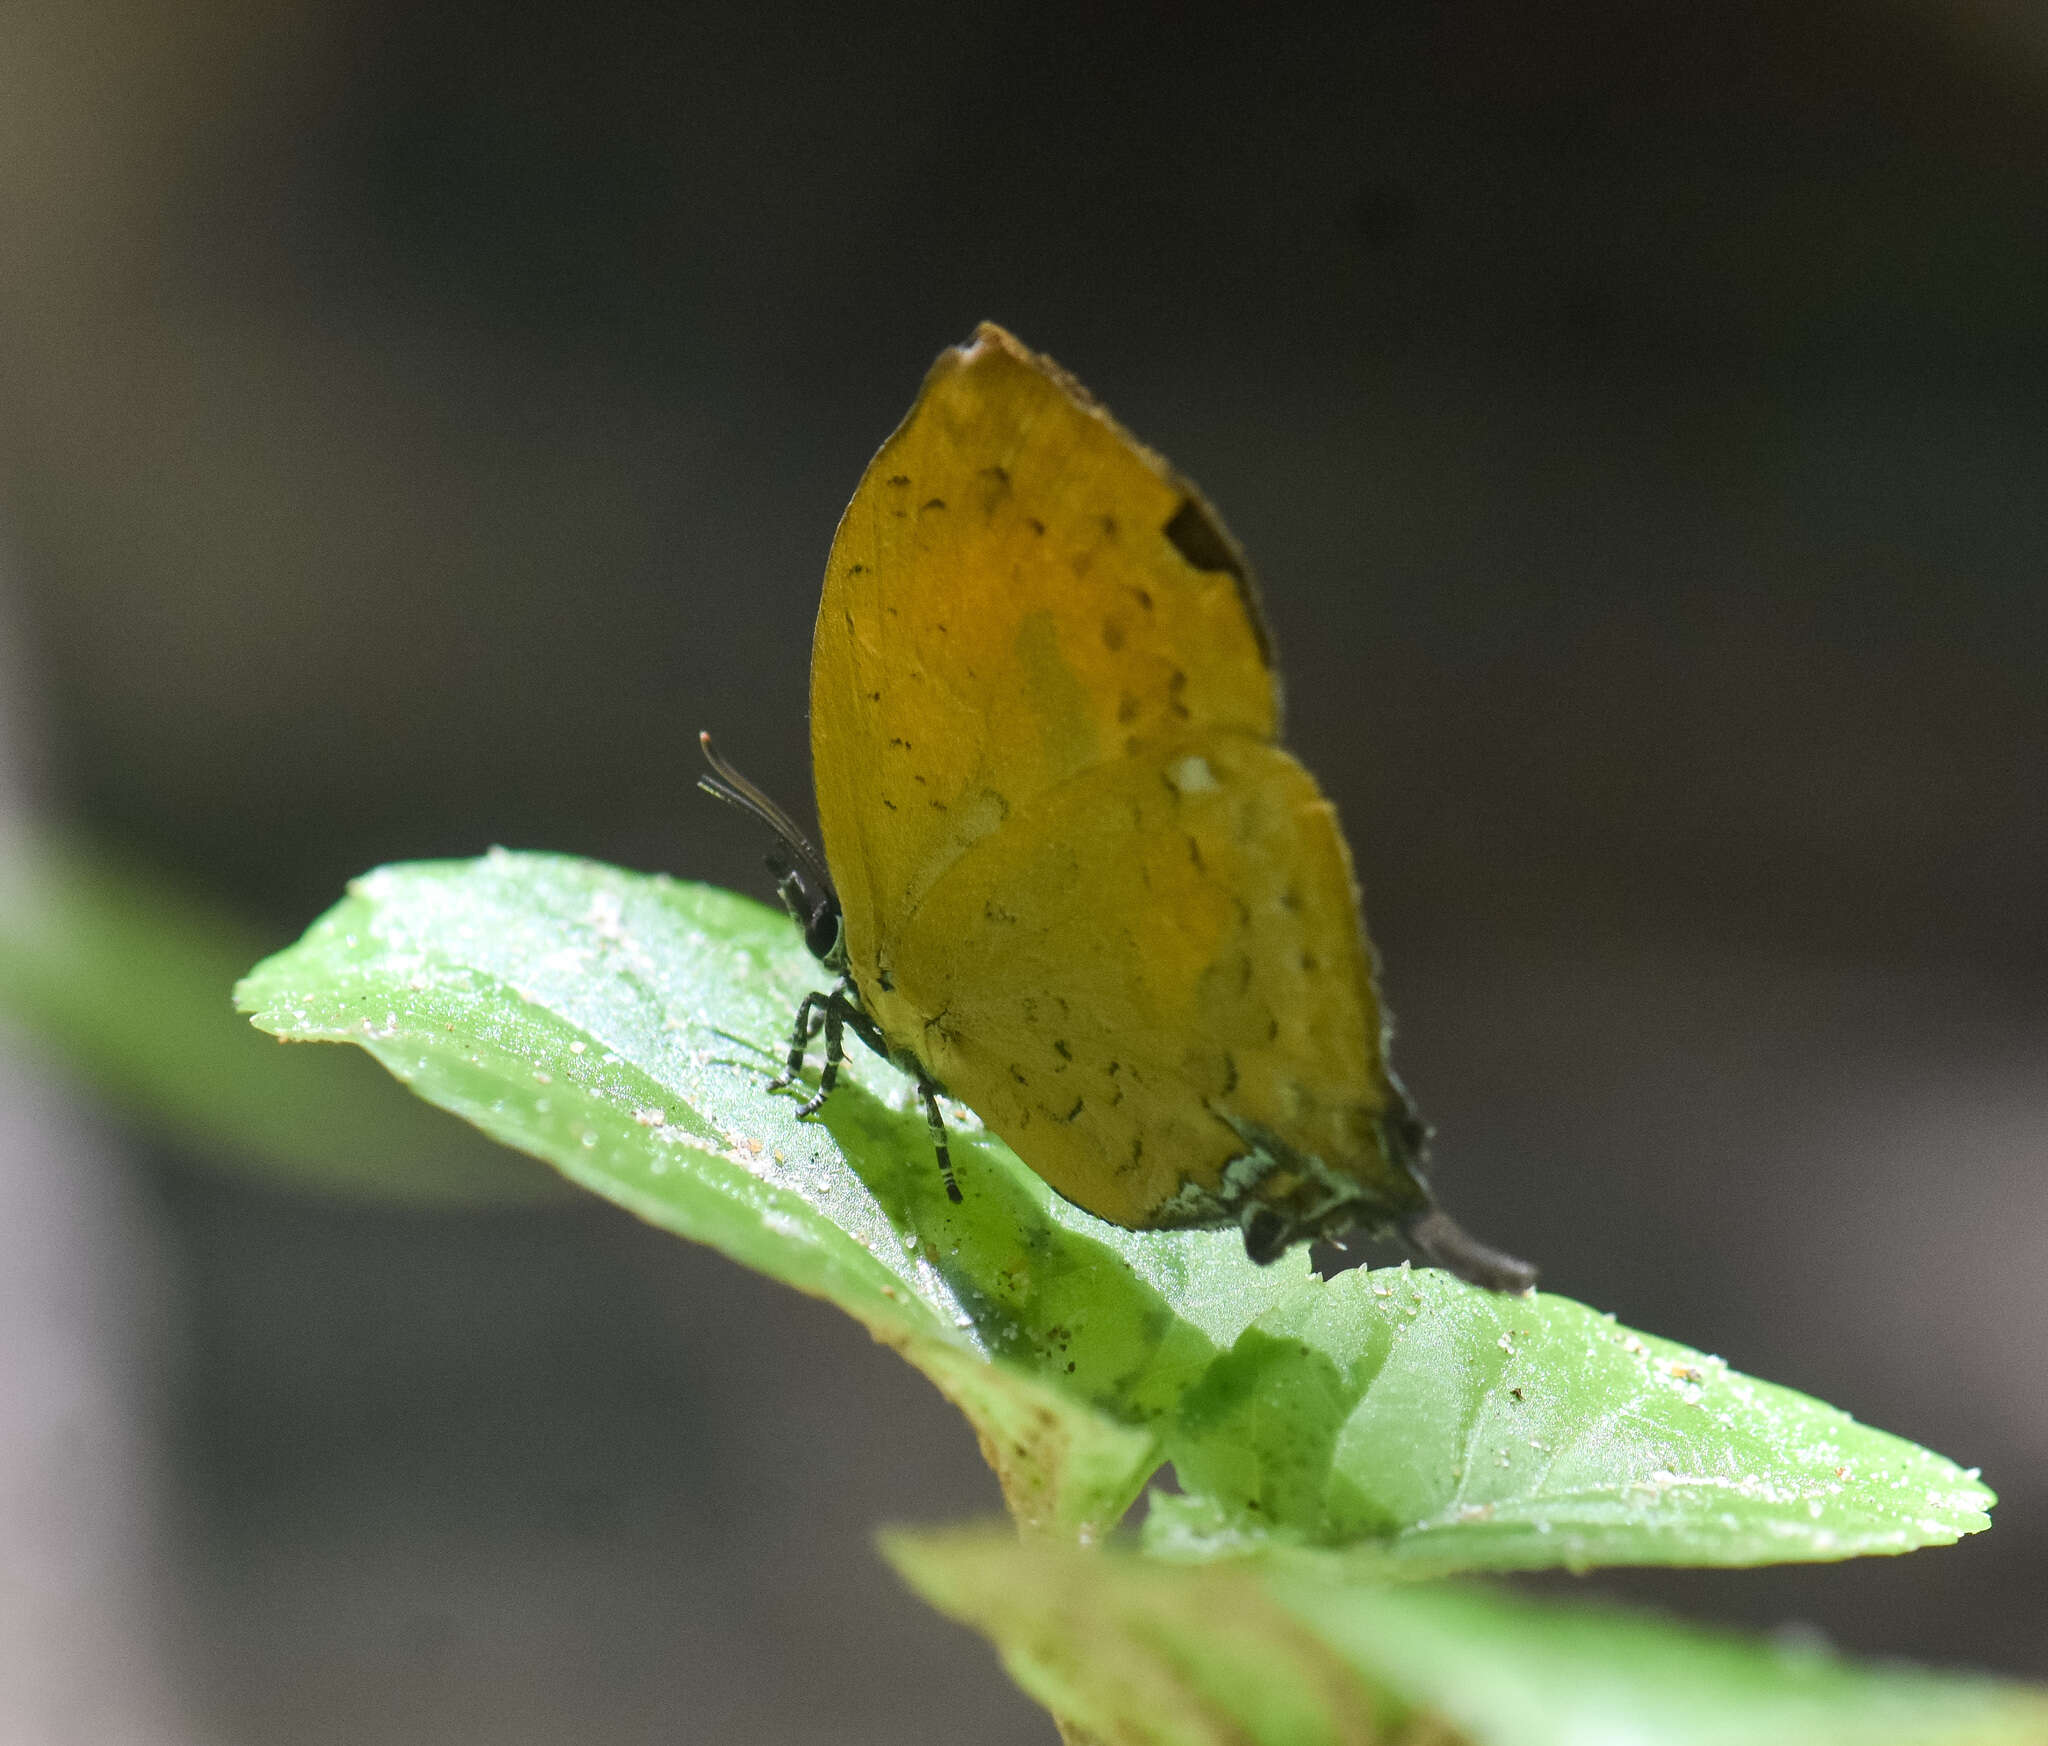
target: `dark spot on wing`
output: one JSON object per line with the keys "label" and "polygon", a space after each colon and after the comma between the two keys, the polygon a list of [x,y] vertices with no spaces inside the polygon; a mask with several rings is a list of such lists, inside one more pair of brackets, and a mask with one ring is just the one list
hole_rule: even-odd
{"label": "dark spot on wing", "polygon": [[1319,969],[1319,961],[1313,953],[1303,951],[1299,957],[1300,967],[1304,972],[1313,973]]}
{"label": "dark spot on wing", "polygon": [[877,983],[881,991],[886,992],[892,991],[894,987],[893,977],[888,967],[879,967],[877,974]]}
{"label": "dark spot on wing", "polygon": [[1010,1075],[1018,1085],[1028,1087],[1029,1081],[1017,1065],[1011,1064],[1009,1068]]}
{"label": "dark spot on wing", "polygon": [[1190,858],[1193,865],[1198,872],[1206,873],[1206,868],[1197,839],[1191,835],[1186,838]]}
{"label": "dark spot on wing", "polygon": [[946,501],[936,496],[925,501],[920,507],[920,513],[929,512],[944,512],[947,507]]}
{"label": "dark spot on wing", "polygon": [[1084,1100],[1078,1096],[1073,1106],[1061,1119],[1068,1123],[1072,1123],[1082,1112],[1084,1105]]}
{"label": "dark spot on wing", "polygon": [[1248,564],[1241,549],[1203,502],[1192,493],[1184,497],[1163,530],[1168,541],[1190,566],[1199,571],[1227,574],[1235,581],[1248,622],[1256,638],[1262,663],[1270,668],[1273,664],[1271,641]]}
{"label": "dark spot on wing", "polygon": [[981,506],[985,518],[992,517],[996,509],[1011,492],[1011,481],[1007,470],[998,464],[979,470],[977,477],[980,486]]}
{"label": "dark spot on wing", "polygon": [[1187,676],[1184,670],[1175,669],[1168,678],[1169,706],[1175,715],[1184,719],[1189,718],[1190,712],[1184,700],[1184,695],[1187,684]]}
{"label": "dark spot on wing", "polygon": [[1046,524],[1037,517],[1026,517],[1026,524],[1035,536],[1043,536],[1046,531]]}
{"label": "dark spot on wing", "polygon": [[1072,1052],[1066,1041],[1062,1039],[1055,1039],[1052,1045],[1055,1052],[1065,1061],[1072,1061]]}
{"label": "dark spot on wing", "polygon": [[1112,652],[1121,650],[1125,642],[1125,633],[1121,624],[1114,620],[1105,620],[1102,625],[1101,635],[1104,646]]}
{"label": "dark spot on wing", "polygon": [[1168,541],[1194,569],[1209,572],[1221,572],[1242,580],[1245,572],[1243,559],[1234,542],[1199,499],[1189,496],[1183,498],[1163,530]]}
{"label": "dark spot on wing", "polygon": [[1122,725],[1128,725],[1137,719],[1142,707],[1137,697],[1129,693],[1123,693],[1120,698],[1117,714],[1117,721]]}
{"label": "dark spot on wing", "polygon": [[1113,515],[1106,514],[1099,517],[1101,530],[1105,540],[1115,540],[1119,533],[1119,524]]}
{"label": "dark spot on wing", "polygon": [[909,476],[900,474],[889,477],[886,482],[889,486],[901,488],[906,487],[910,484]]}
{"label": "dark spot on wing", "polygon": [[1237,1088],[1239,1081],[1239,1071],[1233,1055],[1226,1051],[1223,1058],[1226,1077],[1223,1091],[1226,1096]]}

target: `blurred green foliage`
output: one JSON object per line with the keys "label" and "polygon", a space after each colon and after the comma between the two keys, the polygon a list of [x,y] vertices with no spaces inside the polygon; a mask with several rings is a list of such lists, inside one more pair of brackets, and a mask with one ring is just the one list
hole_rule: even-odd
{"label": "blurred green foliage", "polygon": [[120,1111],[180,1145],[196,1160],[241,1168],[302,1190],[428,1204],[470,1205],[536,1199],[557,1191],[551,1172],[485,1143],[473,1131],[404,1095],[368,1063],[337,1051],[281,1050],[237,1017],[228,990],[266,942],[258,929],[135,864],[85,843],[16,829],[0,839],[0,1007]]}
{"label": "blurred green foliage", "polygon": [[938,1609],[990,1637],[1016,1681],[1063,1718],[1070,1739],[1114,1741],[1130,1746],[1647,1746],[2029,1746],[2048,1738],[2048,1696],[1992,1680],[1843,1662],[1814,1642],[1767,1643],[1586,1605],[1548,1605],[1456,1584],[1378,1586],[1260,1565],[1169,1571],[1142,1557],[1018,1540],[999,1528],[885,1534],[883,1550],[906,1580]]}

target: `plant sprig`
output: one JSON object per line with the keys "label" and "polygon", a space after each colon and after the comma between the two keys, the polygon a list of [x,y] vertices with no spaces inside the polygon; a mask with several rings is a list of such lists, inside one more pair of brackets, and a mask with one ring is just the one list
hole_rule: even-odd
{"label": "plant sprig", "polygon": [[644,1218],[842,1307],[929,1376],[968,1415],[1023,1526],[1088,1541],[1110,1530],[1161,1466],[1172,1463],[1181,1495],[1154,1497],[1146,1529],[1152,1550],[1185,1561],[1268,1553],[1359,1576],[1634,1563],[1737,1564],[1839,1558],[1944,1543],[1986,1526],[1991,1494],[1972,1473],[1828,1407],[1556,1296],[1494,1297],[1433,1272],[1385,1269],[1318,1280],[1299,1254],[1260,1269],[1229,1233],[1128,1233],[1066,1204],[964,1110],[951,1110],[963,1204],[946,1201],[908,1084],[880,1061],[856,1061],[818,1122],[798,1122],[793,1099],[767,1091],[791,1014],[816,971],[784,917],[734,894],[563,857],[497,852],[479,861],[390,867],[367,876],[296,945],[255,969],[237,995],[261,1027],[286,1040],[357,1043],[422,1095]]}

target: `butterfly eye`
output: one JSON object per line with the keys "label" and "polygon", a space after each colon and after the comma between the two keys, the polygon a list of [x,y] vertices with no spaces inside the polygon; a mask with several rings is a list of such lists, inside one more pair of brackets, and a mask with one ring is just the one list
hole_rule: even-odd
{"label": "butterfly eye", "polygon": [[823,963],[831,966],[842,950],[843,920],[837,903],[828,897],[819,902],[805,929],[805,943],[810,952]]}

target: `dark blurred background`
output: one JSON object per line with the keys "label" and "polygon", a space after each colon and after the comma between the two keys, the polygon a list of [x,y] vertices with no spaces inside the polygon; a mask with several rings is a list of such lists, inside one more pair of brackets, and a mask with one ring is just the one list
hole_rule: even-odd
{"label": "dark blurred background", "polygon": [[[1953,1549],[1824,1569],[1593,1578],[1696,1617],[1817,1626],[1845,1648],[2048,1674],[2048,1175],[2048,22],[2025,0],[1714,6],[1378,4],[1327,13],[1031,4],[847,10],[32,0],[0,12],[0,501],[9,727],[39,805],[261,919],[281,945],[371,863],[514,844],[576,851],[761,890],[756,841],[690,792],[700,725],[777,794],[806,794],[809,624],[835,515],[936,351],[990,316],[1055,355],[1209,490],[1261,566],[1288,680],[1290,740],[1338,801],[1356,848],[1413,1087],[1440,1129],[1438,1185],[1472,1227],[1542,1261],[1548,1284],[1981,1466],[2005,1498],[1993,1533]],[[29,1377],[8,1434],[72,1536],[4,1520],[21,1593],[7,1643],[50,1727],[7,1737],[261,1742],[1049,1740],[983,1648],[904,1597],[868,1550],[872,1525],[995,1507],[968,1432],[923,1383],[833,1315],[593,1204],[440,1214],[285,1195],[165,1153],[68,1101],[31,1052],[7,1068],[10,1364]]]}

